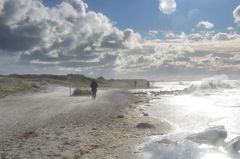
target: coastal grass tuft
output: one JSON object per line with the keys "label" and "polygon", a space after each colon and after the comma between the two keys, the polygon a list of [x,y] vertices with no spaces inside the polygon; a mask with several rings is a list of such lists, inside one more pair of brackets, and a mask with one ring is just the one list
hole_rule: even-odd
{"label": "coastal grass tuft", "polygon": [[88,154],[92,153],[90,152],[100,147],[100,145],[94,144],[95,145],[91,145],[89,148],[85,149],[81,149],[74,153],[73,159],[81,159],[82,157],[83,156],[87,154]]}
{"label": "coastal grass tuft", "polygon": [[41,89],[41,86],[36,83],[34,83],[29,81],[21,80],[23,79],[4,77],[0,77],[0,98],[2,98],[12,94],[16,94],[30,92],[35,92]]}
{"label": "coastal grass tuft", "polygon": [[91,94],[92,93],[88,90],[82,90],[78,88],[76,88],[73,92],[72,96],[90,96]]}
{"label": "coastal grass tuft", "polygon": [[40,136],[34,131],[30,131],[25,133],[24,132],[23,136],[25,139],[34,138]]}

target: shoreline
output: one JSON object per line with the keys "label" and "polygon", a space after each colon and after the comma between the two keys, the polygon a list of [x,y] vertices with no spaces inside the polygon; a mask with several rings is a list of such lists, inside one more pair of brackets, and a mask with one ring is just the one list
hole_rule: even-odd
{"label": "shoreline", "polygon": [[[100,125],[104,131],[97,137],[96,144],[90,145],[90,147],[81,149],[75,152],[73,156],[74,159],[87,158],[85,159],[92,158],[104,158],[102,159],[119,158],[124,159],[130,154],[135,154],[136,152],[133,147],[135,147],[135,143],[140,142],[146,137],[157,135],[164,135],[170,132],[172,129],[171,125],[164,121],[159,120],[153,118],[149,116],[142,116],[136,110],[139,105],[146,102],[146,98],[142,97],[138,97],[134,96],[134,101],[126,107],[110,118],[111,119],[100,124]],[[138,123],[148,123],[154,126],[154,128],[137,128]],[[122,152],[124,148],[126,150],[129,152]],[[137,156],[131,156],[137,159]],[[130,148],[131,150],[126,149]]]}
{"label": "shoreline", "polygon": [[[96,112],[92,113],[90,108],[86,107],[84,109],[90,109],[89,117],[83,116],[79,116],[79,122],[62,124],[59,122],[56,124],[49,124],[43,127],[31,130],[17,137],[17,139],[12,140],[12,139],[4,143],[5,147],[0,148],[0,157],[3,158],[46,158],[66,159],[93,158],[126,158],[120,154],[118,149],[122,146],[129,146],[127,142],[128,140],[137,139],[153,135],[162,135],[171,131],[171,127],[168,123],[139,114],[136,109],[140,105],[147,101],[145,97],[137,97],[129,92],[123,91],[119,91],[123,93],[122,98],[129,101],[120,101],[118,98],[117,93],[114,97],[111,102],[98,108],[97,102],[93,106]],[[154,126],[154,128],[137,128],[138,123],[148,123]],[[105,109],[108,111],[102,119],[99,118]],[[104,94],[99,97],[101,99],[108,94]],[[118,100],[118,104],[113,102],[114,100]],[[119,105],[119,103],[126,104],[124,105]],[[96,114],[94,113],[100,113],[100,116]],[[80,123],[85,122],[85,124],[78,124]],[[89,124],[89,120],[93,120]],[[110,107],[112,110],[108,110]],[[101,111],[97,109],[103,109]],[[128,99],[124,98],[128,97]]]}
{"label": "shoreline", "polygon": [[[105,151],[101,153],[91,153],[82,158],[86,158],[122,158],[120,159],[131,158],[138,159],[137,152],[138,150],[135,149],[136,144],[143,142],[147,136],[148,137],[158,135],[164,135],[171,132],[172,128],[170,124],[166,122],[149,116],[145,116],[140,114],[137,109],[139,105],[146,103],[146,97],[135,97],[133,103],[129,105],[121,111],[118,116],[112,118],[112,124],[108,125],[108,129],[111,130],[108,134],[101,136],[101,143],[105,143],[107,141],[111,140],[111,143],[107,142],[103,147]],[[147,123],[154,128],[138,128],[138,123]]]}

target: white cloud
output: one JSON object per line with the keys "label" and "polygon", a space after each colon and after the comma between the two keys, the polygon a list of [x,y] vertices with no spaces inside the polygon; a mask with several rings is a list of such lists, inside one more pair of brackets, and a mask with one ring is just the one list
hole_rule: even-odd
{"label": "white cloud", "polygon": [[188,39],[188,35],[186,33],[182,32],[178,34],[176,33],[170,32],[166,32],[164,35],[164,39],[168,41],[175,42],[173,41],[177,42],[182,41],[186,41]]}
{"label": "white cloud", "polygon": [[198,32],[195,32],[188,34],[188,39],[194,41],[210,40],[212,40],[212,38],[215,34],[215,31],[202,31]]}
{"label": "white cloud", "polygon": [[159,32],[156,30],[149,30],[148,33],[148,38],[152,39],[156,39],[158,36]]}
{"label": "white cloud", "polygon": [[176,39],[176,35],[172,32],[168,32],[164,35],[165,39]]}
{"label": "white cloud", "polygon": [[156,30],[149,30],[148,33],[151,34],[156,34],[156,35],[160,33]]}
{"label": "white cloud", "polygon": [[46,61],[33,60],[29,63],[33,64],[46,65],[58,65],[61,63],[58,61],[48,61],[50,62]]}
{"label": "white cloud", "polygon": [[199,33],[192,33],[188,35],[188,39],[191,40],[196,41],[205,40],[205,36],[203,34]]}
{"label": "white cloud", "polygon": [[[45,6],[38,0],[0,0],[0,66],[6,73],[10,67],[5,64],[12,63],[11,68],[14,72],[21,63],[22,68],[30,72],[30,66],[43,72],[56,71],[84,73],[87,74],[106,75],[130,73],[127,75],[133,75],[139,73],[151,73],[156,75],[160,72],[166,74],[179,71],[191,73],[200,69],[214,70],[217,65],[220,68],[229,68],[229,70],[239,67],[239,56],[233,56],[240,52],[239,43],[238,39],[240,39],[237,33],[216,33],[210,30],[206,31],[196,32],[190,34],[166,32],[164,39],[157,39],[158,31],[150,30],[149,35],[155,39],[143,40],[140,35],[131,29],[119,30],[105,15],[87,10],[87,4],[80,0],[65,0],[57,6],[50,8]],[[209,22],[205,22],[201,24],[206,28],[213,28]],[[215,55],[216,53],[223,54],[223,56]],[[185,69],[191,69],[187,72]],[[232,53],[227,56],[228,52]],[[15,60],[11,60],[13,56]],[[232,57],[227,59],[224,57]],[[210,52],[212,54],[207,56]]]}
{"label": "white cloud", "polygon": [[145,42],[144,46],[141,50],[132,50],[136,53],[135,54],[128,51],[119,53],[121,55],[117,57],[116,64],[119,67],[116,67],[116,71],[121,72],[135,73],[138,72],[151,71],[160,69],[160,70],[164,68],[169,66],[174,67],[176,68],[180,66],[185,67],[184,64],[186,64],[189,60],[188,56],[186,55],[191,54],[195,51],[186,43],[179,43],[161,42],[157,42],[153,40],[149,40]]}
{"label": "white cloud", "polygon": [[215,41],[220,41],[233,40],[240,39],[240,35],[236,32],[232,32],[228,33],[223,32],[215,33],[215,31],[202,31],[198,32],[194,32],[189,34],[187,34],[183,32],[179,34],[176,34],[172,32],[169,32],[165,33],[164,37],[165,41],[174,42],[178,43],[181,42],[188,41],[193,42],[210,41],[210,40]]}
{"label": "white cloud", "polygon": [[[102,14],[87,10],[88,5],[81,0],[64,0],[62,3],[55,7],[49,8],[43,5],[41,1],[37,0],[18,0],[14,1],[10,0],[5,0],[0,2],[0,50],[13,54],[21,54],[21,63],[42,64],[48,64],[52,63],[57,64],[62,64],[62,61],[69,61],[69,66],[71,59],[79,59],[83,60],[96,59],[103,59],[101,57],[112,51],[128,49],[141,48],[141,38],[140,34],[136,33],[132,29],[120,30],[114,26],[106,16]],[[97,64],[102,65],[102,62],[94,63],[97,68]],[[84,66],[84,62],[82,62],[78,65]],[[86,61],[87,67],[89,65]]]}
{"label": "white cloud", "polygon": [[213,29],[214,28],[214,24],[210,22],[206,21],[200,21],[196,26],[196,27],[206,29]]}
{"label": "white cloud", "polygon": [[218,33],[213,36],[213,40],[218,41],[230,40],[234,40],[240,38],[240,36],[237,34],[236,34],[220,33],[222,32]]}
{"label": "white cloud", "polygon": [[234,31],[236,29],[232,27],[227,27],[227,30],[230,31]]}
{"label": "white cloud", "polygon": [[159,0],[159,7],[160,11],[164,14],[173,14],[176,10],[177,5],[175,1],[176,0]]}
{"label": "white cloud", "polygon": [[240,23],[240,4],[233,12],[233,16],[235,20],[235,23]]}

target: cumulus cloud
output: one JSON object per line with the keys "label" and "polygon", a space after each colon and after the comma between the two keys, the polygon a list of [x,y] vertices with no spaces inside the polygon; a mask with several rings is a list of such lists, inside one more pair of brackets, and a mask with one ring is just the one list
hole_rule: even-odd
{"label": "cumulus cloud", "polygon": [[230,31],[234,31],[236,29],[232,27],[227,27],[227,30]]}
{"label": "cumulus cloud", "polygon": [[194,51],[188,44],[163,42],[159,43],[158,41],[152,41],[150,40],[144,44],[144,49],[138,50],[133,50],[131,51],[138,52],[137,54],[132,53],[128,51],[126,52],[122,52],[117,58],[116,65],[117,63],[118,67],[116,67],[116,71],[121,72],[130,73],[128,72],[134,73],[137,71],[141,72],[143,71],[147,71],[151,70],[151,72],[155,70],[161,70],[168,67],[179,68],[180,66],[183,67],[187,67],[187,65],[185,65],[189,60],[188,55],[193,53]]}
{"label": "cumulus cloud", "polygon": [[205,38],[202,34],[198,33],[191,33],[193,34],[189,34],[188,38],[189,40],[198,41],[206,39]]}
{"label": "cumulus cloud", "polygon": [[164,34],[164,38],[169,41],[173,41],[171,42],[175,41],[178,42],[176,41],[180,42],[178,41],[184,41],[188,39],[188,35],[186,33],[182,32],[178,34],[176,33],[171,32],[167,32]]}
{"label": "cumulus cloud", "polygon": [[[159,72],[167,74],[171,72],[176,74],[176,70],[182,73],[187,69],[193,70],[200,69],[212,70],[217,66],[220,68],[228,68],[239,67],[239,56],[233,56],[240,51],[239,45],[239,35],[235,33],[228,34],[224,33],[215,33],[211,31],[195,32],[190,34],[167,32],[164,39],[156,39],[159,35],[158,31],[150,30],[147,34],[153,38],[143,39],[140,34],[131,29],[120,30],[103,14],[88,10],[88,5],[81,0],[65,0],[57,6],[51,8],[44,6],[40,0],[0,0],[0,68],[5,72],[9,72],[18,68],[25,72],[30,73],[37,70],[43,73],[77,73],[83,73],[87,75],[108,75],[123,74],[132,75],[138,73],[151,73],[157,75]],[[212,50],[221,52],[224,56],[219,56],[212,53]],[[203,23],[205,28],[213,28],[207,23]],[[223,54],[231,50],[231,58],[225,54]],[[174,5],[166,2],[165,7],[168,5]],[[19,70],[15,73],[22,73]]]}
{"label": "cumulus cloud", "polygon": [[[108,54],[114,51],[119,50],[141,48],[141,38],[140,34],[136,33],[132,29],[120,30],[114,26],[110,20],[103,14],[87,10],[88,6],[81,0],[65,0],[56,7],[49,8],[43,5],[40,0],[18,0],[14,1],[10,0],[1,0],[0,5],[0,49],[2,52],[6,52],[15,56],[17,53],[20,57],[20,62],[38,65],[62,65],[65,67],[74,67],[93,66],[98,67],[108,60],[109,64],[116,59],[114,54],[113,58]],[[78,61],[73,62],[73,58]]]}
{"label": "cumulus cloud", "polygon": [[156,30],[149,30],[148,33],[148,38],[152,39],[156,39],[158,36],[159,32]]}
{"label": "cumulus cloud", "polygon": [[213,40],[212,39],[212,37],[216,34],[215,31],[202,31],[198,32],[194,32],[187,35],[189,40],[196,41]]}
{"label": "cumulus cloud", "polygon": [[233,16],[235,20],[235,23],[240,23],[240,4],[233,12]]}
{"label": "cumulus cloud", "polygon": [[176,35],[172,32],[168,32],[164,35],[165,39],[176,39]]}
{"label": "cumulus cloud", "polygon": [[214,28],[214,24],[210,22],[206,21],[202,21],[198,22],[198,24],[196,26],[196,27],[204,29],[213,29]]}
{"label": "cumulus cloud", "polygon": [[[114,27],[107,17],[102,14],[89,11],[87,11],[87,4],[80,0],[65,0],[55,8],[47,8],[38,0],[16,0],[18,1],[5,0],[1,6],[0,18],[1,22],[0,25],[1,29],[0,40],[0,47],[2,50],[13,51],[29,51],[43,49],[41,48],[47,49],[48,52],[59,51],[58,53],[61,54],[77,53],[86,50],[96,50],[100,48],[123,48],[134,47],[132,43],[137,43],[141,36],[130,29],[128,29],[121,31]],[[119,45],[112,45],[115,43]]]}
{"label": "cumulus cloud", "polygon": [[230,40],[234,40],[240,38],[240,36],[237,34],[236,34],[220,33],[222,32],[218,33],[213,36],[213,40],[218,41]]}
{"label": "cumulus cloud", "polygon": [[195,32],[188,34],[187,34],[183,32],[179,34],[173,33],[174,32],[169,32],[165,33],[164,38],[166,41],[175,42],[181,42],[188,41],[193,42],[210,41],[222,41],[233,40],[240,39],[240,35],[236,32],[228,32],[230,33],[220,32],[216,33],[215,31],[201,31],[199,32]]}

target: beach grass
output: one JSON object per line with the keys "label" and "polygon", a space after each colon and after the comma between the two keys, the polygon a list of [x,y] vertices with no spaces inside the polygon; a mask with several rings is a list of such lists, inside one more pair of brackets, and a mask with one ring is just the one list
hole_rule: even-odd
{"label": "beach grass", "polygon": [[24,132],[23,136],[25,139],[34,138],[40,136],[34,131],[30,131],[25,133]]}
{"label": "beach grass", "polygon": [[72,96],[90,96],[91,95],[91,91],[87,90],[83,90],[79,88],[76,88],[73,92]]}
{"label": "beach grass", "polygon": [[11,94],[16,94],[29,92],[33,92],[37,91],[41,89],[41,86],[36,83],[31,82],[22,80],[23,79],[13,78],[5,77],[1,77],[0,80],[0,98],[6,97],[7,96]]}

